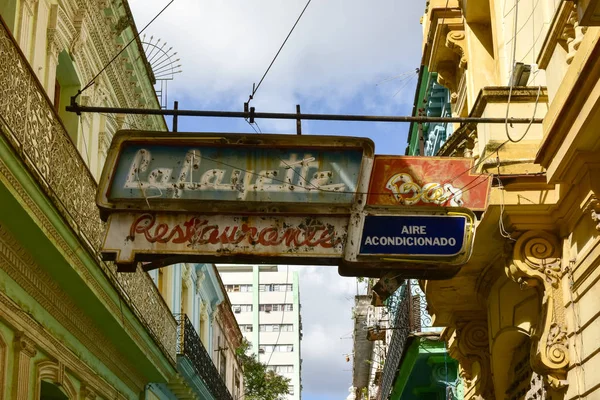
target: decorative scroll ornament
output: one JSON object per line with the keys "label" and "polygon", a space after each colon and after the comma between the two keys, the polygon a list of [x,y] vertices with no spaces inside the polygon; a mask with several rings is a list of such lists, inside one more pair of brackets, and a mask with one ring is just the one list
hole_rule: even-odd
{"label": "decorative scroll ornament", "polygon": [[[492,399],[494,398],[493,382],[491,378],[491,372],[487,321],[483,319],[476,319],[457,326],[455,342],[450,345],[449,352],[451,356],[459,361],[460,367],[459,374],[468,386],[475,385],[475,393],[479,398]],[[475,363],[479,364],[479,368],[474,368]]]}
{"label": "decorative scroll ornament", "polygon": [[528,231],[518,239],[513,250],[513,258],[506,269],[507,276],[524,288],[530,287],[538,289],[541,302],[541,313],[539,323],[531,332],[531,356],[532,370],[544,376],[548,384],[555,389],[565,389],[568,384],[566,378],[569,362],[567,333],[564,312],[561,308],[562,300],[562,291],[559,284],[562,277],[559,239],[547,231]]}
{"label": "decorative scroll ornament", "polygon": [[465,49],[466,47],[465,35],[464,31],[460,30],[461,31],[451,31],[447,34],[445,46],[457,53],[460,57],[459,68],[467,69],[467,57]]}
{"label": "decorative scroll ornament", "polygon": [[596,225],[596,230],[600,231],[600,201],[595,195],[591,195],[587,200],[583,208],[587,212],[589,212],[592,220]]}

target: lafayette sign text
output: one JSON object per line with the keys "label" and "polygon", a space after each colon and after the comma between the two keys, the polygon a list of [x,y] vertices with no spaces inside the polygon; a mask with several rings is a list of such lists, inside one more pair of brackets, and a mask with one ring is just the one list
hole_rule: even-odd
{"label": "lafayette sign text", "polygon": [[250,138],[242,135],[224,135],[217,137],[198,134],[181,134],[168,136],[156,134],[152,137],[140,137],[126,131],[118,133],[113,143],[104,173],[97,204],[104,209],[140,209],[152,204],[160,205],[159,209],[175,211],[191,210],[194,206],[200,211],[199,201],[222,207],[228,203],[292,203],[332,205],[339,204],[350,205],[354,200],[360,178],[365,148],[372,156],[372,142],[366,139],[319,137],[297,144],[298,138],[290,139],[289,135],[256,135]]}

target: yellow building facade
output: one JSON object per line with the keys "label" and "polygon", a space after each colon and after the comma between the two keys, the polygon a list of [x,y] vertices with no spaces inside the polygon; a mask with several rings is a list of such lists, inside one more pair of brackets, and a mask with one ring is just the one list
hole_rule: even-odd
{"label": "yellow building facade", "polygon": [[488,210],[479,215],[473,257],[450,281],[421,281],[435,325],[446,327],[443,335],[452,356],[459,361],[466,399],[600,399],[600,176],[600,1],[429,0],[422,21],[424,32],[422,65],[431,73],[437,73],[437,82],[449,89],[453,116],[541,118],[543,123],[518,124],[456,124],[436,155],[474,158],[476,170],[494,175]]}

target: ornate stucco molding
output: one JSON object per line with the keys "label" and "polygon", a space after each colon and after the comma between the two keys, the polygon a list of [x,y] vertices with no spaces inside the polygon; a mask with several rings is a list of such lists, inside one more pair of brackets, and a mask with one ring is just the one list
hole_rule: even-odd
{"label": "ornate stucco molding", "polygon": [[586,199],[582,207],[585,212],[589,213],[592,220],[596,225],[596,230],[600,231],[600,200],[594,193]]}
{"label": "ornate stucco molding", "polygon": [[[56,338],[46,329],[4,294],[0,290],[0,318],[10,325],[23,327],[24,331],[17,332],[13,344],[15,351],[14,357],[18,360],[21,353],[28,357],[26,365],[30,369],[30,355],[34,349],[36,356],[38,347],[42,353],[53,356],[70,371],[75,371],[76,378],[87,382],[94,387],[97,393],[103,393],[107,399],[124,400],[124,396],[110,384],[104,380],[86,364],[81,360],[79,355],[70,350],[63,342]],[[27,352],[23,353],[20,351],[24,345]],[[16,378],[13,371],[13,383]],[[30,377],[28,368],[26,376]],[[29,386],[29,378],[25,382]]]}
{"label": "ornate stucco molding", "polygon": [[459,68],[466,69],[468,61],[467,59],[466,44],[466,40],[464,28],[460,30],[453,30],[448,33],[446,37],[446,46],[452,50],[459,55],[460,59],[459,64]]}
{"label": "ornate stucco molding", "polygon": [[438,74],[437,79],[439,84],[447,88],[450,92],[450,97],[451,103],[456,103],[458,96],[457,72],[453,62],[449,61],[443,61],[438,64],[437,69]]}
{"label": "ornate stucco molding", "polygon": [[[474,319],[467,322],[457,323],[455,334],[449,345],[449,352],[452,357],[458,360],[460,365],[459,374],[464,381],[466,386],[466,390],[474,390],[472,398],[494,399],[494,395],[493,382],[491,373],[490,356],[487,322],[485,319]],[[479,368],[474,368],[476,363]]]}
{"label": "ornate stucco molding", "polygon": [[77,399],[77,392],[73,384],[65,371],[65,365],[59,361],[58,363],[50,360],[39,361],[36,365],[37,374],[34,398],[39,400],[41,393],[41,384],[42,380],[51,382],[61,387],[68,397],[70,399]]}
{"label": "ornate stucco molding", "polygon": [[541,303],[541,313],[538,325],[532,328],[531,335],[531,364],[534,371],[544,376],[551,388],[559,390],[565,388],[569,385],[566,379],[569,362],[567,330],[564,312],[562,305],[562,291],[560,283],[562,277],[561,260],[561,249],[559,239],[551,233],[544,231],[528,231],[520,236],[513,248],[513,256],[506,269],[507,276],[524,288],[533,288],[538,291]]}
{"label": "ornate stucco molding", "polygon": [[29,400],[29,382],[31,359],[33,357],[37,354],[37,349],[34,340],[26,335],[24,332],[19,332],[15,335],[14,342],[14,358],[13,387],[14,399],[19,400]]}

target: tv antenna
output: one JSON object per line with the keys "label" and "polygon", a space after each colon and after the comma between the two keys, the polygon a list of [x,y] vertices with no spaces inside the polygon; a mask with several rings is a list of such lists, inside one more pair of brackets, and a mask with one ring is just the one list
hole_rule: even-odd
{"label": "tv antenna", "polygon": [[155,86],[155,90],[160,103],[161,109],[166,109],[168,101],[168,82],[173,80],[175,75],[182,72],[181,67],[180,58],[175,58],[178,53],[173,51],[173,47],[167,47],[167,42],[161,42],[160,38],[154,39],[154,36],[150,36],[149,40],[146,40],[146,35],[144,35],[141,40],[147,60],[151,67],[156,81]]}

